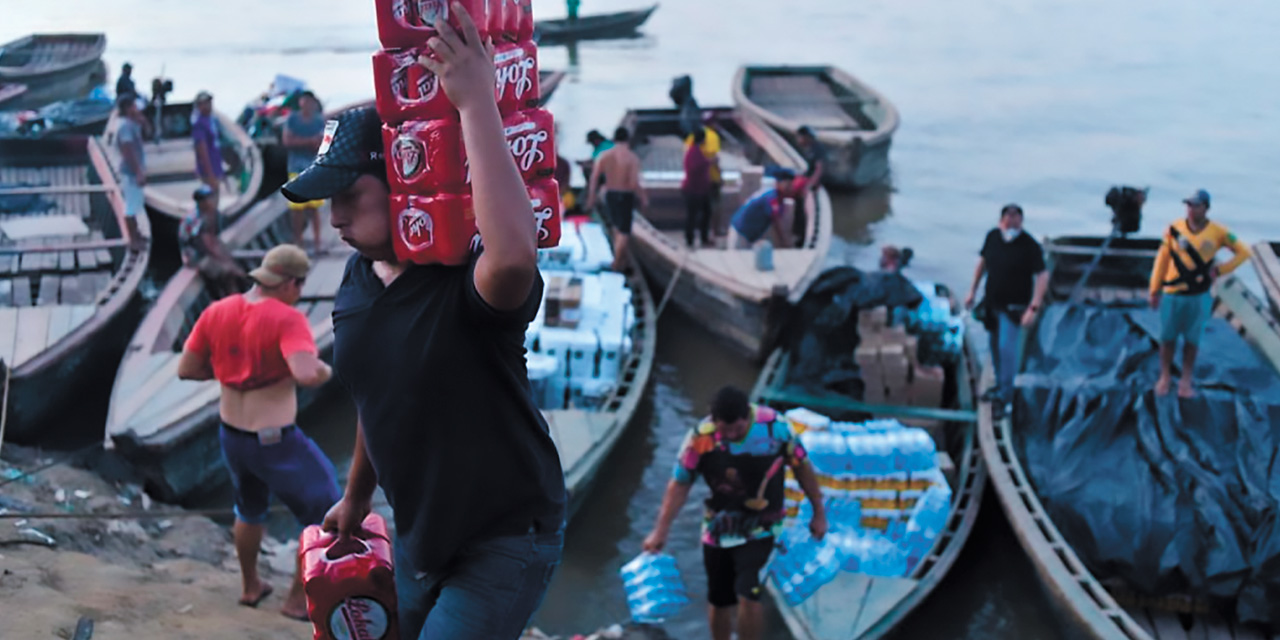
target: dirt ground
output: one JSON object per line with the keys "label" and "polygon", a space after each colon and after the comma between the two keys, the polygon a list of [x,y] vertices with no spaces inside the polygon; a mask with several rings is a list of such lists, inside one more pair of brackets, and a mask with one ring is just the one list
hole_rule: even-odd
{"label": "dirt ground", "polygon": [[[0,461],[0,544],[0,638],[16,640],[55,638],[82,640],[167,640],[238,638],[249,640],[311,639],[312,625],[282,617],[278,611],[293,575],[297,541],[264,540],[260,564],[263,577],[276,589],[256,610],[238,605],[240,578],[229,529],[203,516],[195,516],[168,505],[152,503],[137,486],[108,482],[89,471],[60,464],[26,477],[20,476],[47,461],[35,453],[5,445],[6,461]],[[666,637],[643,630],[615,628],[586,635],[559,638],[646,640]],[[92,636],[74,636],[83,618],[92,621]],[[558,640],[531,629],[526,640]],[[38,514],[89,515],[85,518],[41,518]],[[101,516],[121,513],[144,514],[148,517],[105,518]]]}

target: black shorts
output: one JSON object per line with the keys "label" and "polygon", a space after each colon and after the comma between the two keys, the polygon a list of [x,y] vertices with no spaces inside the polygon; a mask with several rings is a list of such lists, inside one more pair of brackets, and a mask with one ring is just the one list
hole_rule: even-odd
{"label": "black shorts", "polygon": [[707,579],[708,602],[715,607],[726,607],[736,605],[740,597],[759,602],[762,592],[761,575],[774,547],[774,539],[771,537],[749,541],[742,545],[726,548],[703,545],[703,556]]}
{"label": "black shorts", "polygon": [[606,195],[605,201],[610,221],[614,228],[619,232],[626,235],[631,235],[635,203],[635,193],[626,191],[608,191]]}

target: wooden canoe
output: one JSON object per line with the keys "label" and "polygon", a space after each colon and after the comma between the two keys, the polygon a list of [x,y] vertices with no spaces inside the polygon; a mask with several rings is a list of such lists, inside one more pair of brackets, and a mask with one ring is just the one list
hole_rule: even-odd
{"label": "wooden canoe", "polygon": [[[158,138],[147,142],[145,149],[148,180],[144,188],[147,208],[157,214],[157,236],[171,237],[181,219],[193,210],[192,192],[201,184],[195,173],[196,158],[191,136],[191,118],[194,108],[193,103],[173,103],[164,105]],[[226,178],[222,185],[219,208],[224,220],[233,221],[247,210],[257,197],[263,180],[263,164],[260,151],[245,131],[231,118],[215,109],[214,113],[222,134],[222,154]],[[121,162],[115,137],[121,119],[114,110],[103,135],[113,163]],[[156,123],[154,107],[150,105],[143,112],[149,123]]]}
{"label": "wooden canoe", "polygon": [[634,35],[659,6],[655,4],[647,8],[622,12],[581,16],[575,20],[563,19],[540,20],[535,23],[535,40],[541,46],[546,46],[581,40],[628,37]]}
{"label": "wooden canoe", "polygon": [[[183,267],[168,281],[156,302],[138,327],[115,376],[106,426],[106,444],[145,479],[148,492],[162,500],[179,502],[195,493],[226,483],[218,439],[220,385],[215,381],[179,381],[176,372],[181,348],[200,313],[212,302],[204,282],[194,268]],[[351,250],[325,225],[322,238],[328,252],[314,259],[297,308],[307,316],[322,357],[328,358],[333,346],[331,310]],[[247,270],[256,267],[268,249],[293,240],[286,200],[278,193],[264,199],[223,230],[220,237]],[[319,396],[316,389],[300,389],[300,408]]]}
{"label": "wooden canoe", "polygon": [[[123,199],[101,143],[98,139],[81,136],[44,140],[0,140],[0,284],[0,358],[12,369],[4,439],[21,444],[44,445],[65,444],[57,415],[92,389],[115,365],[143,308],[137,292],[148,265],[149,251],[130,251],[125,234]],[[150,227],[145,217],[137,220],[143,236],[149,240]]]}
{"label": "wooden canoe", "polygon": [[615,388],[599,410],[590,411],[579,409],[553,410],[543,412],[560,455],[568,497],[570,518],[579,510],[594,483],[597,473],[623,433],[631,423],[648,386],[655,358],[657,322],[652,296],[640,269],[634,263],[627,276],[627,285],[631,292],[631,303],[636,319],[632,334],[632,350],[621,364],[619,378]]}
{"label": "wooden canoe", "polygon": [[803,406],[843,421],[859,421],[877,418],[894,418],[915,423],[922,420],[947,426],[934,434],[945,467],[955,466],[952,507],[945,530],[939,535],[932,548],[906,578],[870,576],[842,571],[837,578],[796,607],[789,606],[772,581],[765,584],[790,632],[797,640],[870,640],[888,636],[927,599],[955,563],[976,522],[988,474],[978,447],[974,412],[978,374],[977,359],[966,342],[966,349],[959,362],[945,368],[948,385],[956,390],[950,408],[874,405],[829,395],[808,396],[785,390],[790,355],[781,347],[770,356],[752,392],[753,401],[783,410]]}
{"label": "wooden canoe", "polygon": [[[627,112],[620,125],[630,130],[634,149],[642,163],[641,181],[649,196],[650,210],[635,215],[631,248],[661,295],[674,283],[669,302],[700,321],[742,353],[761,362],[768,355],[789,305],[799,300],[810,283],[822,269],[831,240],[831,201],[822,187],[805,200],[806,229],[802,248],[773,248],[774,271],[757,271],[754,251],[729,251],[715,247],[688,249],[682,236],[686,211],[680,189],[684,148],[676,109],[634,109]],[[730,107],[703,109],[714,116],[713,124],[721,138],[720,164],[724,183],[720,206],[713,214],[713,230],[726,227],[733,212],[756,192],[761,183],[762,165],[769,164],[799,170],[804,164],[797,151],[760,121]]]}
{"label": "wooden canoe", "polygon": [[115,111],[114,103],[109,100],[87,98],[61,101],[42,107],[34,118],[30,118],[20,122],[17,116],[22,112],[0,112],[0,138],[39,138],[53,136],[76,135],[85,135],[94,136],[102,134],[111,115]]}
{"label": "wooden canoe", "polygon": [[824,184],[832,188],[854,189],[885,181],[889,173],[889,150],[892,137],[899,124],[898,110],[885,96],[841,69],[829,66],[744,66],[739,69],[731,87],[735,105],[766,122],[794,143],[796,130],[805,125],[812,127],[827,151],[823,177]]}
{"label": "wooden canoe", "polygon": [[82,34],[37,34],[26,36],[0,46],[0,81],[40,82],[50,80],[59,76],[80,71],[90,67],[100,59],[106,47],[106,35],[101,33]]}
{"label": "wooden canoe", "polygon": [[1273,313],[1280,318],[1280,256],[1280,242],[1271,242],[1263,241],[1254,245],[1252,249],[1252,260]]}
{"label": "wooden canoe", "polygon": [[[1013,424],[1008,418],[994,422],[987,402],[979,406],[979,442],[997,495],[1015,533],[1045,585],[1057,610],[1069,626],[1065,637],[1140,640],[1258,640],[1276,638],[1213,613],[1177,613],[1144,605],[1144,600],[1113,594],[1091,573],[1050,518],[1027,475],[1014,441]],[[1101,301],[1146,299],[1149,274],[1161,240],[1157,238],[1115,239],[1083,289],[1083,298]],[[1214,315],[1227,320],[1244,338],[1274,365],[1280,367],[1280,326],[1238,278],[1227,277],[1214,286]],[[1077,236],[1049,239],[1044,243],[1050,270],[1050,304],[1064,302],[1101,246],[1105,238]]]}

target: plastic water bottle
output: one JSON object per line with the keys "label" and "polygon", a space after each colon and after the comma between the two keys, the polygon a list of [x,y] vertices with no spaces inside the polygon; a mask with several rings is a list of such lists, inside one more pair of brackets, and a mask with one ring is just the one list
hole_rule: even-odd
{"label": "plastic water bottle", "polygon": [[794,606],[804,601],[822,586],[834,579],[842,567],[844,558],[841,549],[827,536],[821,541],[815,541],[809,535],[807,528],[800,526],[793,526],[785,530],[779,541],[779,547],[770,563],[769,572],[788,604]]}
{"label": "plastic water bottle", "polygon": [[636,557],[621,568],[619,572],[624,584],[629,608],[633,619],[638,622],[657,623],[673,615],[690,602],[673,556],[666,554],[653,554],[645,552]]}

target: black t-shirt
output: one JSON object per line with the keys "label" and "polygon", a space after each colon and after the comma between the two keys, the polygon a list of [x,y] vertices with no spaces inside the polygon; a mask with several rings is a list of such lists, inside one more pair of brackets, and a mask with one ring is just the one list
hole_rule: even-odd
{"label": "black t-shirt", "polygon": [[801,154],[807,164],[805,176],[810,178],[816,170],[818,162],[825,162],[827,153],[825,146],[820,142],[815,139],[807,149],[801,149]]}
{"label": "black t-shirt", "polygon": [[531,397],[523,348],[527,323],[536,316],[544,286],[540,274],[525,304],[507,313],[492,309],[474,287],[474,258],[469,266],[411,266],[385,288],[368,259],[356,254],[348,263],[333,311],[335,338],[334,365],[336,375],[351,393],[363,426],[367,454],[393,510],[399,544],[405,544],[414,570],[440,570],[465,542],[527,532],[531,526],[554,531],[563,523],[566,497],[561,464],[545,420]]}
{"label": "black t-shirt", "polygon": [[980,254],[985,261],[986,271],[985,302],[992,307],[1006,307],[1012,305],[1028,305],[1033,297],[1035,275],[1046,269],[1041,245],[1030,235],[1024,231],[1011,242],[1004,241],[1000,228],[995,228],[988,233]]}

